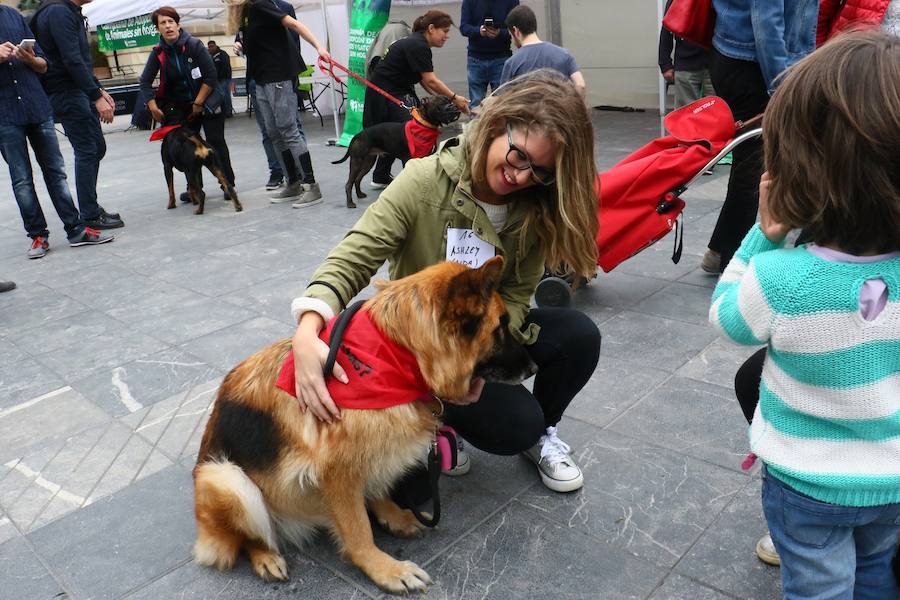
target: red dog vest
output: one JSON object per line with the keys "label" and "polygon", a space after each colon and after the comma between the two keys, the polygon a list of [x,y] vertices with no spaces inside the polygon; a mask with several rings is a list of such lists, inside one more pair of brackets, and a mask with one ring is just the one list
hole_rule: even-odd
{"label": "red dog vest", "polygon": [[409,151],[411,158],[420,158],[426,156],[431,153],[437,141],[440,131],[439,129],[422,123],[414,118],[406,122],[405,127],[405,132]]}
{"label": "red dog vest", "polygon": [[[359,311],[351,320],[340,343],[337,360],[348,376],[349,384],[344,384],[331,377],[326,378],[327,388],[336,405],[341,408],[358,409],[380,409],[412,402],[430,395],[430,390],[423,378],[414,355],[387,338],[375,325],[366,311]],[[296,397],[294,361],[292,351],[283,365],[275,386]],[[336,318],[331,320],[326,328],[320,333],[319,338],[328,343]]]}

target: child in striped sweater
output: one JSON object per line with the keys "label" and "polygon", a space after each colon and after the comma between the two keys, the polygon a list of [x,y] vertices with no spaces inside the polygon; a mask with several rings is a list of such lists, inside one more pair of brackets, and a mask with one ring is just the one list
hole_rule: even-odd
{"label": "child in striped sweater", "polygon": [[[791,68],[770,101],[763,124],[767,171],[760,182],[760,222],[749,232],[715,288],[709,320],[738,344],[766,345],[766,356],[749,434],[751,450],[764,461],[762,502],[774,545],[781,558],[783,591],[786,598],[846,598],[897,599],[899,589],[890,568],[900,533],[900,40],[879,32],[843,34]],[[802,226],[812,233],[814,244],[785,250],[786,233]]]}

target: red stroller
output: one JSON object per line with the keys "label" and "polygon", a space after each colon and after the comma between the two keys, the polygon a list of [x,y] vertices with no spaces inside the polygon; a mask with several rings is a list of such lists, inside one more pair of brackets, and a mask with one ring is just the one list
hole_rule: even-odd
{"label": "red stroller", "polygon": [[[663,122],[670,135],[652,141],[595,178],[595,190],[599,199],[598,209],[599,231],[596,239],[598,247],[598,264],[604,272],[609,272],[624,261],[650,246],[676,228],[676,236],[672,259],[676,264],[681,257],[683,228],[681,214],[685,204],[681,196],[688,188],[739,144],[761,134],[761,128],[750,128],[760,117],[744,123],[735,122],[730,109],[722,98],[709,96],[668,114]],[[553,276],[541,281],[535,294],[538,306],[565,306],[571,302],[571,283]]]}

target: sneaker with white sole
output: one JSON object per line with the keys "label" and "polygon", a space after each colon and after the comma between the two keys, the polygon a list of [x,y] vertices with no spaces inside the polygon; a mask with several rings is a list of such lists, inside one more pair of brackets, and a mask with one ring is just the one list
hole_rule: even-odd
{"label": "sneaker with white sole", "polygon": [[279,188],[277,192],[270,197],[270,202],[274,204],[292,201],[297,199],[305,192],[303,184],[299,180],[292,183],[288,183]]}
{"label": "sneaker with white sole", "polygon": [[31,244],[27,251],[27,257],[30,259],[39,259],[44,257],[47,253],[49,249],[49,243],[41,236],[35,236],[32,240]]}
{"label": "sneaker with white sole", "polygon": [[296,209],[304,208],[322,203],[323,202],[321,190],[318,183],[303,184],[304,191],[298,200],[292,204],[292,207]]}
{"label": "sneaker with white sole", "polygon": [[758,540],[756,547],[756,554],[761,561],[772,566],[780,566],[780,558],[775,547],[770,534],[767,533]]}
{"label": "sneaker with white sole", "polygon": [[471,463],[469,455],[465,452],[462,438],[458,436],[456,438],[457,442],[456,465],[449,469],[442,469],[442,474],[453,477],[464,475],[470,471]]}
{"label": "sneaker with white sole", "polygon": [[529,459],[537,466],[543,482],[546,487],[557,492],[570,492],[580,489],[584,483],[583,475],[580,469],[575,463],[570,453],[571,447],[557,437],[557,428],[551,426],[546,429],[546,434],[541,437],[537,444],[523,453]]}

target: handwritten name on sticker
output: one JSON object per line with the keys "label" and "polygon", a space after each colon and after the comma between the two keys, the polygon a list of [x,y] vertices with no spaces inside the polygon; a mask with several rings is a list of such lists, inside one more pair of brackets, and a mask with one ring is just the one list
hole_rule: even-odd
{"label": "handwritten name on sticker", "polygon": [[479,268],[488,260],[496,255],[496,250],[494,246],[479,238],[472,229],[454,228],[448,228],[447,235],[446,260],[457,262],[472,268]]}

